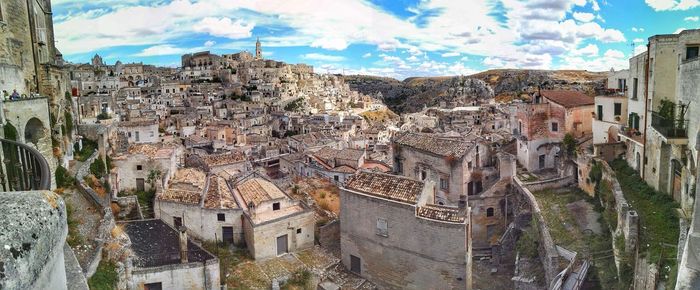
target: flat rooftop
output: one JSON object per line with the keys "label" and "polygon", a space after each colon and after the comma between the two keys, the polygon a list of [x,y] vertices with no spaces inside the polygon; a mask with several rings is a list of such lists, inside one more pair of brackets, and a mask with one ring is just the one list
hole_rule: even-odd
{"label": "flat rooftop", "polygon": [[[173,228],[166,224],[161,219],[151,219],[147,220],[142,220],[119,223],[124,226],[124,230],[131,240],[132,243],[131,248],[135,255],[133,262],[135,266],[142,268],[156,267],[168,265],[180,264],[179,239],[179,233]],[[203,262],[214,259],[214,256],[188,239],[188,260],[190,263],[195,262]]]}

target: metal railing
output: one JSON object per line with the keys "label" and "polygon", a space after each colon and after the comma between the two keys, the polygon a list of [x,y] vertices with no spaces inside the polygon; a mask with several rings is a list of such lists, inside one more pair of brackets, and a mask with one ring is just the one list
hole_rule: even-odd
{"label": "metal railing", "polygon": [[668,138],[687,138],[688,120],[682,119],[672,119],[661,115],[657,112],[652,112],[652,117],[651,124],[653,128],[661,134]]}
{"label": "metal railing", "polygon": [[34,148],[25,144],[16,141],[4,139],[0,139],[0,143],[2,143],[2,153],[0,157],[3,166],[0,166],[0,185],[3,191],[50,190],[51,184],[51,175],[48,163],[44,157]]}

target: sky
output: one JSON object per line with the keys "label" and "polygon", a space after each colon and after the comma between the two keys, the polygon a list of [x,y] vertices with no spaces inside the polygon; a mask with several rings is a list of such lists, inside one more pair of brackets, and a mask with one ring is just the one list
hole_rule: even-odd
{"label": "sky", "polygon": [[261,40],[264,58],[294,63],[312,64],[318,73],[366,74],[393,77],[399,79],[415,76],[466,75],[493,68],[553,69],[577,69],[595,71],[626,68],[630,57],[645,50],[646,41],[651,35],[676,33],[684,29],[700,28],[700,0],[270,0],[53,0],[54,24],[56,44],[66,60],[75,63],[87,63],[96,52],[110,65],[118,60],[177,67],[182,54],[207,50],[217,54],[232,53],[244,50],[254,52],[256,38]]}

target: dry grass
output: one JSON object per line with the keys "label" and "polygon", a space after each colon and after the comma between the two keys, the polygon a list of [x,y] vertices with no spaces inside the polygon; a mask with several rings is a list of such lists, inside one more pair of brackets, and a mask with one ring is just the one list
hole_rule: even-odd
{"label": "dry grass", "polygon": [[112,237],[115,238],[116,238],[124,234],[124,229],[122,224],[117,224],[119,225],[114,225],[116,226],[112,228],[111,233]]}
{"label": "dry grass", "polygon": [[113,215],[117,216],[121,211],[121,209],[119,205],[117,203],[113,202],[110,205],[110,207],[112,211]]}

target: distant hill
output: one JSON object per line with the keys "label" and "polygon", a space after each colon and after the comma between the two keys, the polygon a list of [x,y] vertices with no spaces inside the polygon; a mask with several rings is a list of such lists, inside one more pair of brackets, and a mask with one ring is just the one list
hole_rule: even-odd
{"label": "distant hill", "polygon": [[530,70],[508,69],[494,69],[467,76],[413,77],[400,81],[392,78],[361,75],[344,76],[345,81],[349,84],[351,89],[370,95],[381,94],[384,101],[395,113],[417,112],[425,106],[436,106],[442,101],[464,105],[468,105],[476,99],[487,99],[494,98],[498,101],[504,102],[517,98],[527,98],[529,94],[541,89],[566,89],[582,91],[591,96],[604,90],[607,72],[594,72],[575,70]]}

